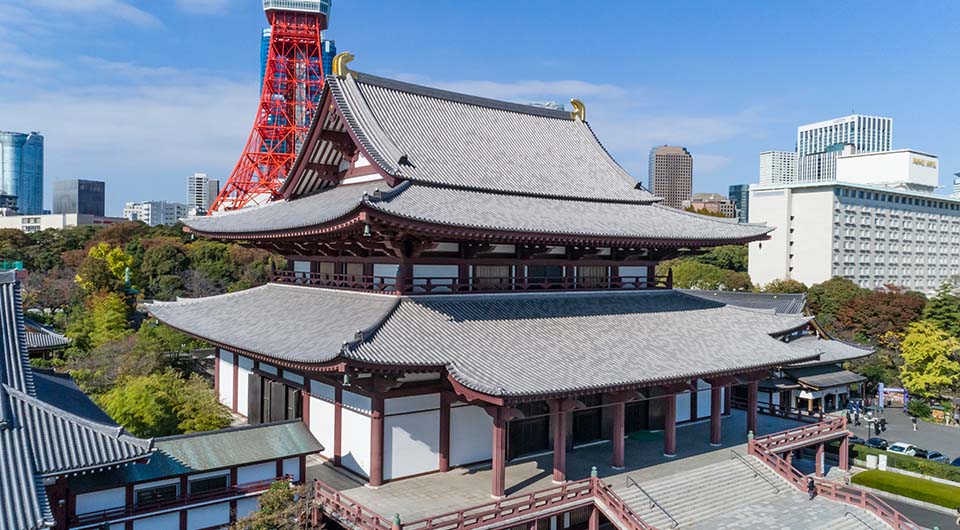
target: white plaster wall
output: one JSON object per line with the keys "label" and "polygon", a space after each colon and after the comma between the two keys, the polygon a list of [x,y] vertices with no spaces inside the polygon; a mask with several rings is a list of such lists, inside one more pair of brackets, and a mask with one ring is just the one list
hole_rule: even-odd
{"label": "white plaster wall", "polygon": [[98,511],[121,507],[125,505],[126,500],[124,487],[76,495],[76,513],[81,514]]}
{"label": "white plaster wall", "polygon": [[316,397],[310,396],[310,406],[309,427],[310,431],[317,440],[324,448],[320,454],[327,458],[333,458],[334,454],[335,405]]}
{"label": "white plaster wall", "polygon": [[246,517],[258,509],[258,497],[249,497],[245,498],[239,499],[237,501],[236,517],[239,519]]}
{"label": "white plaster wall", "polygon": [[[791,277],[809,286],[815,283],[826,281],[832,277],[834,196],[832,188],[796,189],[792,193],[791,215],[795,216],[791,225],[794,230],[792,237],[793,245],[789,251],[793,256]],[[752,213],[753,205],[749,205]]]}
{"label": "white plaster wall", "polygon": [[437,470],[439,466],[439,428],[440,418],[439,409],[421,412],[386,417],[384,428],[384,479],[393,479]]}
{"label": "white plaster wall", "polygon": [[289,458],[283,461],[283,472],[284,476],[292,476],[294,481],[299,482],[301,479],[300,473],[299,458],[295,457],[293,458]]}
{"label": "white plaster wall", "polygon": [[697,419],[708,417],[710,416],[712,400],[711,397],[710,385],[702,380],[698,380],[697,383],[698,388],[697,403]]}
{"label": "white plaster wall", "polygon": [[[790,189],[780,189],[771,190],[750,190],[749,207],[749,223],[763,223],[776,229],[770,233],[770,240],[750,243],[748,247],[748,272],[753,284],[764,285],[778,279],[787,278],[789,263],[789,243]],[[828,237],[825,233],[821,237]]]}
{"label": "white plaster wall", "polygon": [[167,514],[135,520],[133,524],[134,530],[169,530],[179,528],[179,511]]}
{"label": "white plaster wall", "polygon": [[233,384],[233,365],[234,353],[223,350],[220,350],[219,369],[220,381],[219,392],[219,399],[221,403],[228,407],[232,408]]}
{"label": "white plaster wall", "polygon": [[690,420],[690,409],[691,405],[690,403],[691,397],[689,392],[675,395],[676,405],[676,421],[679,422]]}
{"label": "white plaster wall", "polygon": [[[341,464],[346,467],[364,476],[369,476],[371,426],[370,417],[345,407],[342,409],[341,448]],[[344,403],[348,393],[344,392]]]}
{"label": "white plaster wall", "polygon": [[248,400],[249,376],[252,372],[254,364],[253,360],[242,356],[238,355],[238,363],[239,367],[237,384],[238,388],[238,398],[237,409],[238,413],[244,416],[248,416]]}
{"label": "white plaster wall", "polygon": [[243,484],[258,481],[276,478],[276,462],[270,462],[262,463],[238,468],[237,477],[238,484]]}
{"label": "white plaster wall", "polygon": [[481,407],[469,405],[451,407],[451,423],[450,464],[454,466],[492,459],[492,438],[493,420]]}
{"label": "white plaster wall", "polygon": [[230,503],[226,502],[188,510],[187,521],[187,526],[188,530],[195,530],[212,527],[218,525],[225,525],[229,523],[230,509]]}

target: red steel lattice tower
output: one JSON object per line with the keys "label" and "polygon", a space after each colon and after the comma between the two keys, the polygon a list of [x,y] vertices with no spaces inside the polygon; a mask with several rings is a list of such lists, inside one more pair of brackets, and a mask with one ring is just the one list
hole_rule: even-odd
{"label": "red steel lattice tower", "polygon": [[272,199],[281,186],[301,146],[315,112],[323,84],[321,32],[327,27],[331,0],[263,0],[264,11],[271,26],[271,33],[266,67],[259,105],[253,128],[241,157],[211,208],[211,212],[236,209],[265,203]]}

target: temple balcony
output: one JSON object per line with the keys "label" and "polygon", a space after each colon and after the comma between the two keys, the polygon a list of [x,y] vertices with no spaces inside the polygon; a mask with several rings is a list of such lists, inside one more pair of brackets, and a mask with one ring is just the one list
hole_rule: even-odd
{"label": "temple balcony", "polygon": [[361,275],[283,270],[273,272],[271,279],[273,283],[406,295],[437,294],[492,293],[546,290],[573,291],[630,290],[653,290],[672,289],[673,279],[671,270],[666,275],[616,276],[605,275],[584,277],[572,276],[524,276],[479,278],[463,277]]}

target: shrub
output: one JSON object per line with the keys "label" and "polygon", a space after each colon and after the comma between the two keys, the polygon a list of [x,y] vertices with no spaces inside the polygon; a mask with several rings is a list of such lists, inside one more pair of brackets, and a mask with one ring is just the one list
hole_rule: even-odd
{"label": "shrub", "polygon": [[908,401],[908,412],[913,416],[920,418],[929,418],[931,415],[931,408],[926,402],[918,399],[912,399]]}
{"label": "shrub", "polygon": [[886,455],[888,466],[932,477],[940,478],[960,483],[960,467],[953,466],[920,458],[904,455],[899,455],[882,450],[874,449],[862,445],[854,444],[851,448],[858,460],[866,460],[866,455]]}
{"label": "shrub", "polygon": [[885,491],[918,500],[935,504],[953,509],[960,505],[960,488],[928,480],[916,478],[891,472],[876,470],[869,470],[853,475],[852,482],[856,484]]}

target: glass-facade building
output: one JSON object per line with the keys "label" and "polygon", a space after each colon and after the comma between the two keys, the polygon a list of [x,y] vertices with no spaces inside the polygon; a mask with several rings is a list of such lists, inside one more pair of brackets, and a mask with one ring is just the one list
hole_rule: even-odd
{"label": "glass-facade building", "polygon": [[260,87],[262,89],[266,71],[267,63],[269,55],[270,41],[272,31],[271,28],[263,28],[260,43],[260,68],[261,72]]}
{"label": "glass-facade building", "polygon": [[75,179],[54,182],[53,209],[53,214],[85,214],[99,216],[105,216],[105,183],[100,181]]}
{"label": "glass-facade building", "polygon": [[739,221],[744,223],[749,222],[749,184],[738,184],[734,185],[730,185],[728,191],[728,199],[735,205],[737,217]]}
{"label": "glass-facade building", "polygon": [[0,131],[0,195],[17,196],[17,213],[24,214],[43,214],[43,136],[36,132],[27,133],[7,132]]}

